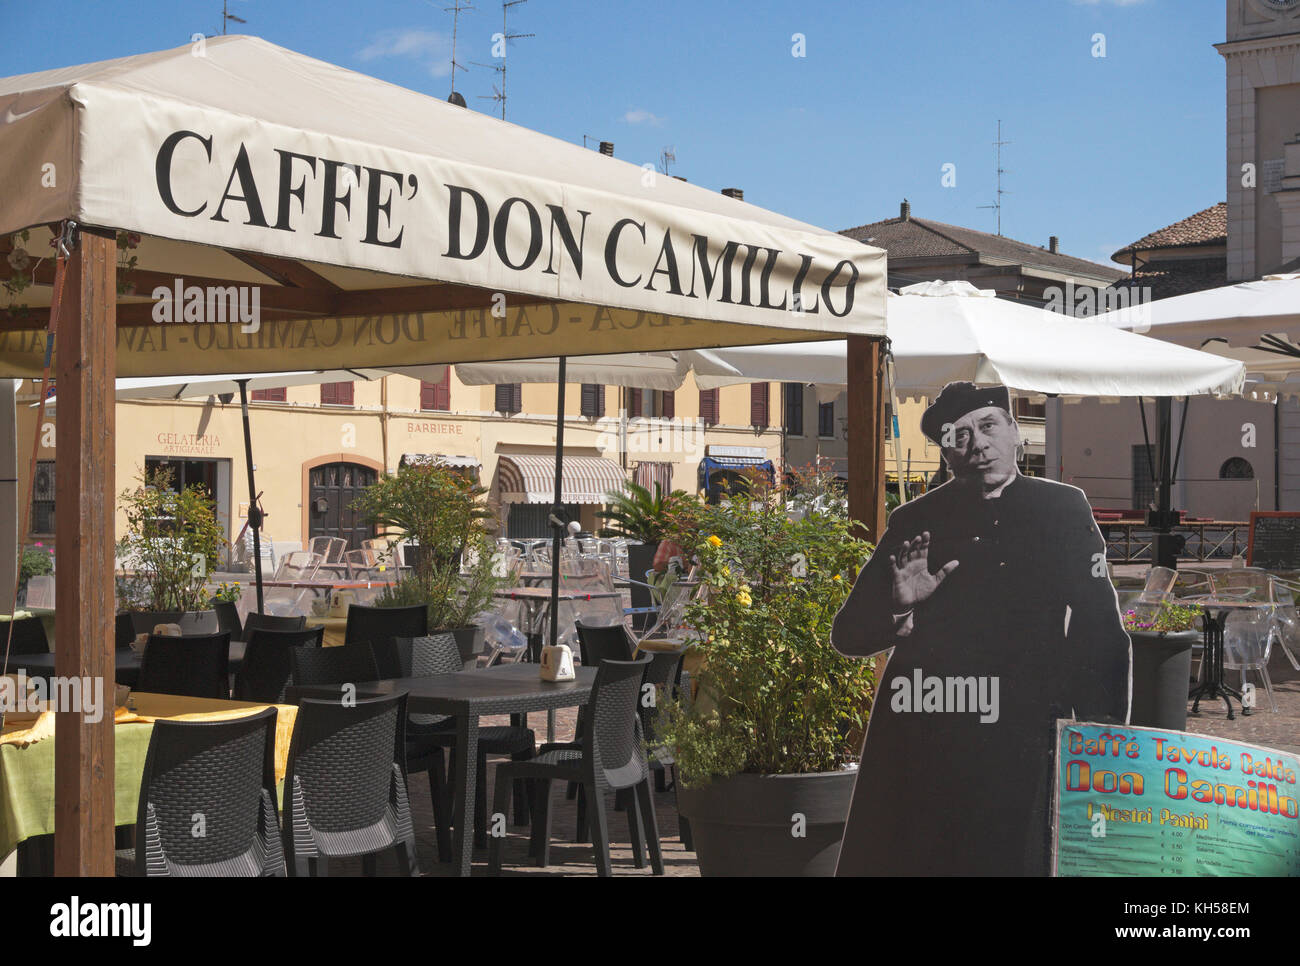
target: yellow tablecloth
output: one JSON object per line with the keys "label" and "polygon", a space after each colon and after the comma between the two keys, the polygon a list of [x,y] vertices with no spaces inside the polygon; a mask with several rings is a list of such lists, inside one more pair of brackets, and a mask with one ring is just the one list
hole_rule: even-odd
{"label": "yellow tablecloth", "polygon": [[[115,709],[115,726],[137,723],[151,724],[160,719],[183,721],[211,721],[237,718],[265,710],[267,704],[139,692],[133,692],[135,711],[124,707]],[[17,720],[7,719],[0,737],[0,744],[15,744],[22,747],[54,736],[54,712],[42,712],[32,721],[29,716]],[[275,770],[277,783],[283,779],[297,710],[297,706],[276,704]]]}
{"label": "yellow tablecloth", "polygon": [[305,620],[305,627],[310,628],[324,627],[323,646],[339,646],[344,645],[347,622],[346,617],[327,617],[307,616]]}

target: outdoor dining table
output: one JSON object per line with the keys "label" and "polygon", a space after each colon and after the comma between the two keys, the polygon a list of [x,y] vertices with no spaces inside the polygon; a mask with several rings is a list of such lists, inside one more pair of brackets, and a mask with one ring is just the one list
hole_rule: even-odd
{"label": "outdoor dining table", "polygon": [[[382,680],[357,684],[357,696],[386,696],[406,692],[408,714],[437,714],[456,718],[455,771],[450,784],[457,791],[453,807],[452,860],[459,875],[468,877],[471,871],[479,718],[488,715],[511,715],[585,705],[589,700],[597,669],[578,667],[573,682],[541,681],[537,665],[512,664],[440,675]],[[286,692],[286,700],[318,697],[339,698],[339,687],[289,687]]]}
{"label": "outdoor dining table", "polygon": [[[17,864],[7,859],[26,839],[55,832],[54,768],[55,742],[52,713],[44,712],[33,721],[9,714],[0,733],[0,870],[0,875],[13,875]],[[132,692],[133,709],[113,707],[113,688],[106,688],[104,713],[115,717],[114,748],[114,825],[129,826],[136,822],[138,795],[154,720],[222,720],[254,713],[272,705],[248,702]],[[275,746],[275,772],[277,781],[283,779],[297,708],[291,705],[273,705],[277,710]]]}
{"label": "outdoor dining table", "polygon": [[1201,681],[1189,691],[1189,699],[1193,700],[1192,713],[1199,713],[1199,704],[1203,698],[1211,700],[1221,698],[1227,706],[1227,719],[1235,719],[1231,698],[1235,696],[1241,704],[1243,717],[1251,714],[1251,708],[1245,704],[1242,694],[1224,680],[1224,633],[1227,620],[1232,611],[1251,610],[1273,610],[1277,605],[1271,602],[1240,600],[1206,599],[1199,602],[1206,612],[1202,618],[1204,638],[1204,648],[1201,664]]}
{"label": "outdoor dining table", "polygon": [[[29,678],[49,678],[55,674],[55,653],[10,655],[8,667],[11,673],[22,669]],[[138,679],[141,665],[142,653],[128,647],[114,649],[115,682],[132,688]],[[241,667],[247,643],[232,639],[229,654],[229,671],[233,674]]]}

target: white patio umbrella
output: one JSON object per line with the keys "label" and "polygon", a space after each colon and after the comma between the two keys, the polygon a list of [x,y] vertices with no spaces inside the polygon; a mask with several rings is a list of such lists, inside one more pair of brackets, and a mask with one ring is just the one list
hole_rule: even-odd
{"label": "white patio umbrella", "polygon": [[[648,352],[574,357],[567,361],[566,379],[574,382],[649,389],[672,390],[680,388],[690,367],[689,353]],[[504,383],[553,383],[557,380],[559,360],[555,358],[485,363],[459,364],[455,366],[457,378],[466,385],[488,385]]]}
{"label": "white patio umbrella", "polygon": [[1159,300],[1101,314],[1093,318],[1096,323],[1143,333],[1162,340],[1198,348],[1211,340],[1220,340],[1236,348],[1262,347],[1277,354],[1300,356],[1296,343],[1300,336],[1300,274],[1283,274]]}
{"label": "white patio umbrella", "polygon": [[[1242,391],[1245,369],[1240,362],[1151,339],[1008,300],[964,282],[933,282],[909,286],[887,299],[887,328],[893,359],[895,394],[931,397],[952,380],[1005,385],[1012,389],[1058,396],[1163,397],[1211,393],[1224,396]],[[742,381],[778,380],[816,383],[839,388],[847,383],[847,343],[840,341],[692,351],[697,382],[705,389]]]}
{"label": "white patio umbrella", "polygon": [[[906,395],[929,396],[953,380],[1002,385],[1021,391],[1065,396],[1168,396],[1198,394],[1229,395],[1241,391],[1245,370],[1240,362],[1146,338],[1005,299],[964,282],[930,282],[906,287],[887,300],[887,330],[895,365],[897,391]],[[705,389],[745,381],[794,381],[842,386],[848,383],[846,342],[837,341],[700,350],[689,352],[698,383]]]}
{"label": "white patio umbrella", "polygon": [[[1142,333],[1161,340],[1186,346],[1202,347],[1221,356],[1243,362],[1251,372],[1251,392],[1290,392],[1288,380],[1300,369],[1300,274],[1280,274],[1137,305],[1095,316],[1095,323]],[[1171,439],[1171,406],[1163,399],[1158,407],[1162,448],[1162,468],[1157,490],[1161,510],[1165,510],[1176,466],[1168,460],[1164,441]]]}

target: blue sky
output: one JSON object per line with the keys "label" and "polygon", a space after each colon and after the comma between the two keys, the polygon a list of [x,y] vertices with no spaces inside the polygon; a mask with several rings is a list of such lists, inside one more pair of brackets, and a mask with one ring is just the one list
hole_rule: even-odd
{"label": "blue sky", "polygon": [[[655,0],[530,0],[511,11],[510,30],[537,35],[509,47],[507,119],[568,141],[611,140],[622,159],[651,163],[670,145],[678,158],[671,171],[707,188],[742,187],[747,201],[835,230],[895,216],[904,196],[916,215],[993,232],[996,213],[978,207],[995,201],[995,125],[1004,121],[1004,235],[1043,246],[1056,233],[1065,252],[1109,264],[1109,253],[1149,232],[1225,199],[1224,62],[1211,45],[1224,39],[1225,0]],[[436,96],[447,96],[452,0],[229,0],[230,10],[249,21],[242,32]],[[71,0],[58,4],[57,26],[49,3],[14,3],[5,12],[3,73],[15,74],[182,45],[196,32],[220,32],[221,0]],[[474,0],[476,9],[461,15],[458,61],[492,63],[492,34],[501,30],[501,0]],[[474,109],[500,112],[490,99],[495,71],[474,67],[456,83]],[[942,186],[945,164],[955,165],[955,187]],[[804,56],[794,56],[795,34],[804,35]]]}

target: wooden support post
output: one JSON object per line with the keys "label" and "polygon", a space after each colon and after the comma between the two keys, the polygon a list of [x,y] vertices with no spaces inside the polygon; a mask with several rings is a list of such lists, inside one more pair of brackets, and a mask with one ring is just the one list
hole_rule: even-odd
{"label": "wooden support post", "polygon": [[876,544],[885,530],[884,447],[883,427],[885,398],[883,361],[883,340],[876,337],[850,336],[847,341],[847,364],[848,506],[850,517],[863,525],[859,535]]}
{"label": "wooden support post", "polygon": [[56,674],[62,678],[102,683],[99,721],[74,709],[56,714],[55,802],[56,806],[55,873],[62,876],[112,876],[114,872],[114,551],[115,479],[116,247],[113,235],[84,229],[70,259],[56,346],[58,409],[58,440],[56,458]]}

